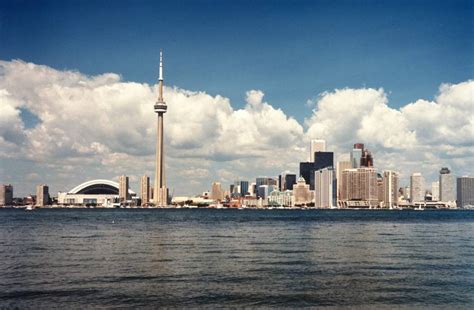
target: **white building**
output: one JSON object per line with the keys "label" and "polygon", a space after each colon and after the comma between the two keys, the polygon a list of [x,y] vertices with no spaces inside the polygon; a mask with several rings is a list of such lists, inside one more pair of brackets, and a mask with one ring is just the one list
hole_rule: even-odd
{"label": "white building", "polygon": [[420,202],[424,201],[424,183],[423,178],[421,173],[413,173],[410,177],[410,200],[412,203],[415,202]]}
{"label": "white building", "polygon": [[333,188],[334,172],[332,168],[325,168],[320,170],[315,171],[315,177],[314,175],[315,183],[315,208],[331,208],[334,206],[333,201]]}
{"label": "white building", "polygon": [[439,192],[440,198],[439,196],[440,201],[445,202],[451,202],[456,200],[456,195],[454,186],[455,184],[455,179],[453,175],[449,169],[445,167],[440,170],[439,179]]}
{"label": "white building", "polygon": [[383,194],[383,202],[385,208],[392,208],[398,204],[398,192],[399,176],[397,172],[391,171],[383,171],[383,187],[384,185]]}
{"label": "white building", "polygon": [[276,190],[272,192],[271,192],[268,197],[268,205],[271,206],[278,206],[293,207],[294,205],[294,198],[293,194],[291,190],[281,191]]}
{"label": "white building", "polygon": [[310,162],[314,162],[315,160],[315,152],[325,152],[326,150],[326,141],[321,139],[312,139],[310,143]]}
{"label": "white building", "polygon": [[439,181],[435,181],[437,182],[432,182],[431,186],[432,200],[433,201],[439,201]]}

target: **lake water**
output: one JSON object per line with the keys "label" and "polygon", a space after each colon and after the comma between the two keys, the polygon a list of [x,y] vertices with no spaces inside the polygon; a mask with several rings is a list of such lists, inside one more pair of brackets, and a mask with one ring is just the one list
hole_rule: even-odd
{"label": "lake water", "polygon": [[30,212],[12,209],[0,209],[0,308],[69,309],[73,308],[240,307],[299,307],[404,308],[474,308],[474,211],[354,211],[222,210],[118,209],[110,210],[92,209],[43,209]]}

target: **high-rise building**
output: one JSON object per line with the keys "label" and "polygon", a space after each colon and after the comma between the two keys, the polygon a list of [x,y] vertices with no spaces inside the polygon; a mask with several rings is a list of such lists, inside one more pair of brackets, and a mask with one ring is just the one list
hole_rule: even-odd
{"label": "high-rise building", "polygon": [[334,168],[334,152],[315,152],[314,162],[300,162],[300,176],[304,178],[307,184],[309,184],[311,190],[314,190],[314,175],[315,171],[320,170],[324,168]]}
{"label": "high-rise building", "polygon": [[129,189],[129,179],[127,176],[123,175],[119,177],[119,200],[120,202],[124,202],[130,200]]}
{"label": "high-rise building", "polygon": [[259,185],[257,191],[257,196],[258,198],[267,199],[272,192],[278,189],[276,185]]}
{"label": "high-rise building", "polygon": [[211,187],[210,198],[210,199],[222,201],[224,198],[224,193],[220,182],[213,182]]}
{"label": "high-rise building", "polygon": [[45,184],[40,184],[42,185],[38,185],[36,189],[36,206],[45,206],[49,204],[49,187]]}
{"label": "high-rise building", "polygon": [[315,172],[315,208],[331,208],[334,206],[333,197],[333,190],[334,172],[333,168],[324,168]]}
{"label": "high-rise building", "polygon": [[439,181],[435,181],[437,182],[432,182],[431,187],[432,197],[432,201],[439,201]]}
{"label": "high-rise building", "polygon": [[342,172],[341,193],[340,199],[343,201],[361,201],[367,206],[374,206],[378,205],[377,178],[377,174],[375,168],[360,168],[354,169],[347,169]]}
{"label": "high-rise building", "polygon": [[312,193],[310,189],[308,183],[307,185],[303,177],[299,177],[296,184],[293,188],[294,201],[295,205],[306,205],[312,203],[313,197],[312,198]]}
{"label": "high-rise building", "polygon": [[0,186],[0,206],[9,206],[13,204],[13,186],[10,184],[3,184],[1,185]]}
{"label": "high-rise building", "polygon": [[338,163],[337,161],[336,174],[337,172],[336,182],[336,186],[337,200],[340,200],[341,194],[342,173],[344,170],[353,168],[352,167],[352,165],[350,161],[339,161]]}
{"label": "high-rise building", "polygon": [[468,206],[474,207],[474,177],[470,177],[464,176],[466,177],[461,177],[457,178],[457,207],[462,208],[464,208]]}
{"label": "high-rise building", "polygon": [[420,202],[424,201],[424,182],[421,173],[413,173],[410,177],[410,201],[413,202]]}
{"label": "high-rise building", "polygon": [[352,168],[359,168],[361,167],[360,162],[361,164],[362,153],[364,148],[364,144],[360,143],[355,143],[353,149],[350,154],[350,159],[352,166]]}
{"label": "high-rise building", "polygon": [[456,200],[454,187],[455,183],[454,177],[450,170],[446,167],[444,167],[440,170],[439,179],[440,201],[445,202],[451,202]]}
{"label": "high-rise building", "polygon": [[280,175],[279,176],[279,191],[293,190],[293,185],[296,184],[296,175],[294,174],[289,174],[285,173]]}
{"label": "high-rise building", "polygon": [[141,195],[141,205],[143,206],[149,203],[150,201],[150,178],[146,175],[145,175],[141,177],[140,189]]}
{"label": "high-rise building", "polygon": [[360,166],[363,167],[373,167],[373,157],[371,153],[368,149],[364,149],[362,152],[362,153],[360,161]]}
{"label": "high-rise building", "polygon": [[398,205],[399,185],[399,176],[397,172],[391,171],[383,171],[383,183],[384,189],[383,193],[384,193],[383,199],[384,207],[390,209],[397,205]]}
{"label": "high-rise building", "polygon": [[163,99],[163,58],[162,51],[160,51],[159,83],[159,93],[157,101],[154,106],[154,110],[157,115],[157,132],[156,155],[155,165],[156,167],[155,173],[154,192],[154,201],[155,205],[162,207],[168,205],[168,191],[166,185],[164,157],[164,126],[163,122],[164,114],[167,110],[167,106]]}
{"label": "high-rise building", "polygon": [[242,197],[247,196],[249,193],[249,182],[247,181],[241,181],[240,186],[241,193]]}
{"label": "high-rise building", "polygon": [[321,139],[312,139],[310,143],[310,162],[314,162],[315,160],[315,152],[325,152],[326,150],[326,141]]}
{"label": "high-rise building", "polygon": [[265,197],[261,197],[260,194],[261,191],[259,190],[260,186],[264,185],[273,186],[277,189],[277,180],[274,179],[269,177],[260,177],[256,179],[255,187],[256,189],[257,198],[263,198]]}

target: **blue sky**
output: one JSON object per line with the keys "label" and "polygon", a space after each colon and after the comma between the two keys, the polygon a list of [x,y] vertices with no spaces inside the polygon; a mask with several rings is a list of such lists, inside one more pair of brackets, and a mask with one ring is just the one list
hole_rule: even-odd
{"label": "blue sky", "polygon": [[265,99],[301,121],[311,113],[305,102],[325,91],[346,87],[383,87],[389,95],[389,106],[398,107],[419,98],[432,99],[441,83],[457,83],[473,77],[473,1],[163,1],[4,1],[0,5],[0,59],[6,60],[17,59],[47,65],[57,69],[73,69],[91,75],[107,72],[120,73],[125,81],[154,83],[157,72],[158,48],[166,49],[166,83],[187,89],[205,91],[213,95],[219,94],[230,98],[234,107],[244,106],[245,91],[259,88],[266,93]]}

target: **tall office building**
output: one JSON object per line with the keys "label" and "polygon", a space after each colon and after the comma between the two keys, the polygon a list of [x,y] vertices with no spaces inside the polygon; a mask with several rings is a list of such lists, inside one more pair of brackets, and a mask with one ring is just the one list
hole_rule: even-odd
{"label": "tall office building", "polygon": [[260,178],[256,178],[255,188],[256,190],[257,198],[265,198],[260,196],[261,190],[259,190],[260,186],[264,185],[273,186],[272,189],[274,188],[277,189],[277,180],[274,179],[269,177],[258,177]]}
{"label": "tall office building", "polygon": [[119,200],[120,202],[124,202],[130,200],[130,196],[128,191],[129,189],[129,179],[127,176],[123,175],[119,177]]}
{"label": "tall office building", "polygon": [[340,199],[343,201],[359,201],[364,202],[368,206],[374,206],[378,204],[377,179],[377,174],[375,168],[359,168],[346,169],[342,172],[341,193]]}
{"label": "tall office building", "polygon": [[353,149],[350,154],[350,159],[352,166],[352,168],[359,168],[361,167],[360,162],[361,164],[362,153],[364,148],[364,144],[360,143],[355,143]]}
{"label": "tall office building", "polygon": [[390,209],[397,205],[398,205],[399,185],[399,176],[397,172],[391,171],[384,171],[383,174],[384,197],[383,198],[384,207]]}
{"label": "tall office building", "polygon": [[364,149],[362,152],[362,153],[360,161],[360,166],[363,167],[373,167],[373,157],[371,153],[368,149]]}
{"label": "tall office building", "polygon": [[432,196],[432,201],[439,201],[439,181],[435,181],[437,182],[432,182],[431,188]]}
{"label": "tall office building", "polygon": [[224,198],[224,193],[220,182],[213,182],[211,186],[210,199],[222,201]]}
{"label": "tall office building", "polygon": [[10,184],[3,184],[1,185],[0,186],[0,206],[9,206],[13,204],[13,186]]}
{"label": "tall office building", "polygon": [[468,206],[473,207],[474,207],[474,177],[470,177],[464,176],[466,177],[461,177],[457,178],[457,207],[460,208],[464,208]]}
{"label": "tall office building", "polygon": [[410,177],[410,201],[413,202],[420,202],[424,201],[424,182],[421,173],[413,173]]}
{"label": "tall office building", "polygon": [[154,110],[157,115],[157,131],[156,154],[155,166],[156,168],[155,172],[154,193],[154,201],[155,205],[163,207],[167,205],[168,201],[168,191],[166,185],[164,157],[164,126],[163,122],[164,114],[167,110],[167,106],[163,99],[163,58],[162,51],[160,51],[159,83],[159,93],[157,101],[154,106]]}
{"label": "tall office building", "polygon": [[279,190],[281,191],[292,190],[294,185],[295,183],[296,185],[296,175],[294,174],[283,174],[279,175]]}
{"label": "tall office building", "polygon": [[236,181],[235,183],[237,186],[237,192],[241,195],[239,196],[244,197],[249,194],[249,182],[247,181]]}
{"label": "tall office building", "polygon": [[315,152],[325,152],[326,150],[326,141],[321,139],[312,139],[310,143],[310,162],[314,162],[315,160]]}
{"label": "tall office building", "polygon": [[312,198],[312,193],[310,189],[308,183],[307,185],[303,177],[299,177],[297,181],[296,185],[294,185],[293,190],[294,201],[295,205],[306,205],[312,203],[313,197]]}
{"label": "tall office building", "polygon": [[146,175],[145,175],[141,177],[140,189],[141,195],[141,205],[143,206],[149,203],[150,201],[150,178]]}
{"label": "tall office building", "polygon": [[456,200],[454,187],[455,183],[454,177],[450,170],[447,167],[443,167],[440,171],[439,178],[440,200],[440,201],[445,202],[449,202],[454,201]]}
{"label": "tall office building", "polygon": [[344,170],[353,168],[352,167],[352,163],[349,161],[339,161],[338,163],[337,161],[336,174],[337,172],[336,182],[336,186],[337,200],[340,200],[341,194],[342,173]]}
{"label": "tall office building", "polygon": [[333,190],[334,172],[333,168],[324,168],[315,172],[315,208],[331,208],[334,206],[333,197]]}
{"label": "tall office building", "polygon": [[304,178],[307,184],[309,184],[311,190],[314,190],[314,175],[315,171],[320,170],[324,168],[334,168],[334,152],[315,152],[314,162],[300,162],[300,176]]}
{"label": "tall office building", "polygon": [[49,187],[45,184],[40,184],[42,185],[38,185],[36,189],[36,206],[45,206],[49,204]]}

